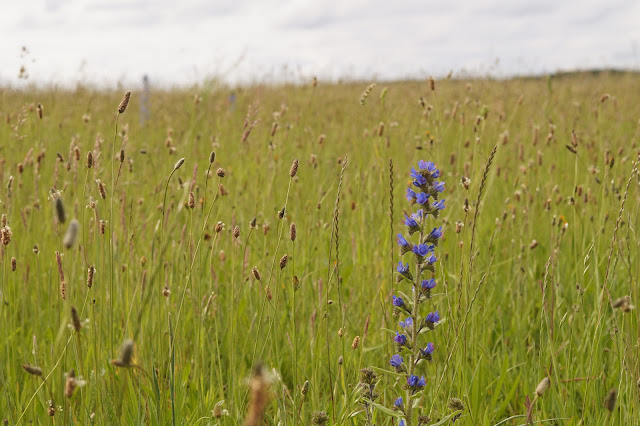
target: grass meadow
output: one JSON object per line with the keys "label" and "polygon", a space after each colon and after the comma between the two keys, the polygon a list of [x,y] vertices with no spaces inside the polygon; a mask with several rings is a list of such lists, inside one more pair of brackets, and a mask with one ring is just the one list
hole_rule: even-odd
{"label": "grass meadow", "polygon": [[[256,86],[233,90],[213,85],[148,93],[149,116],[141,122],[141,94],[134,89],[126,111],[117,113],[124,91],[0,88],[0,211],[3,220],[0,277],[0,417],[8,424],[81,424],[289,425],[326,424],[346,424],[398,425],[392,405],[405,384],[389,365],[398,319],[390,302],[398,287],[395,271],[401,255],[394,236],[402,231],[411,171],[421,159],[436,162],[446,186],[434,297],[429,302],[443,318],[429,338],[435,345],[432,362],[416,367],[428,382],[414,409],[434,423],[479,425],[566,424],[635,424],[640,417],[638,300],[640,179],[635,165],[639,151],[639,75],[600,73],[498,81],[490,79],[328,84],[311,82],[303,86]],[[375,390],[363,392],[361,369],[373,368]],[[451,397],[465,405],[452,418]]]}

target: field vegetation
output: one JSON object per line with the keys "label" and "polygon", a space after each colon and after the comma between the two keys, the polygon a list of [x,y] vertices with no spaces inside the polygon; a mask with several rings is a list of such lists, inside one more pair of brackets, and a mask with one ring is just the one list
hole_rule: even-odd
{"label": "field vegetation", "polygon": [[442,317],[428,339],[434,343],[433,362],[422,361],[415,369],[427,382],[415,401],[413,426],[421,414],[431,423],[486,424],[635,424],[640,417],[640,365],[638,311],[640,180],[637,169],[640,123],[640,76],[630,73],[602,73],[502,80],[486,79],[327,84],[313,80],[303,86],[256,86],[234,89],[212,84],[186,89],[152,90],[143,97],[133,89],[127,106],[122,104],[123,90],[0,89],[0,238],[0,415],[10,424],[283,424],[399,424],[394,404],[407,382],[388,363],[398,349],[393,339],[402,316],[395,315],[391,297],[399,291],[396,268],[401,258],[396,235],[404,231],[404,213],[416,211],[404,198],[419,160],[432,161],[440,170],[446,206],[432,226],[443,226],[430,305]]}

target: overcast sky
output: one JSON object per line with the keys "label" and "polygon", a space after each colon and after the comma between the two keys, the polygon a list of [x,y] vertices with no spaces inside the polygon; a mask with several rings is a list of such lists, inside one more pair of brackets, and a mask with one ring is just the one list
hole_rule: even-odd
{"label": "overcast sky", "polygon": [[29,82],[67,84],[81,81],[106,87],[139,82],[144,74],[148,74],[153,84],[192,84],[215,76],[231,83],[270,80],[306,81],[315,75],[322,79],[355,78],[367,80],[441,76],[450,72],[502,76],[602,67],[614,67],[640,70],[640,0],[510,0],[453,0],[441,1],[419,0],[139,0],[29,0],[25,1],[5,1],[0,12],[0,84],[22,85],[26,80],[18,78],[20,67],[25,66]]}

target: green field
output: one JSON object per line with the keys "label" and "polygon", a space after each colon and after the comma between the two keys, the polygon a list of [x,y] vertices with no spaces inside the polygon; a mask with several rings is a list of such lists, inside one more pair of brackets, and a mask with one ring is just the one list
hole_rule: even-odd
{"label": "green field", "polygon": [[[640,373],[638,311],[629,306],[638,303],[640,178],[635,167],[640,145],[640,75],[629,73],[587,73],[546,78],[447,80],[381,83],[367,89],[369,82],[296,86],[257,86],[234,90],[211,83],[194,88],[150,92],[150,119],[140,123],[140,93],[134,89],[126,112],[116,111],[126,88],[111,92],[89,89],[0,89],[0,211],[12,235],[1,247],[0,417],[10,424],[243,424],[246,417],[263,415],[264,425],[310,425],[313,411],[326,411],[330,424],[399,424],[389,413],[405,382],[389,365],[400,318],[393,315],[392,295],[410,291],[394,273],[401,256],[395,235],[403,231],[403,212],[416,211],[404,197],[412,181],[409,170],[421,160],[436,162],[445,183],[446,207],[432,226],[443,226],[435,277],[438,284],[428,305],[443,318],[428,338],[436,345],[432,363],[420,362],[416,371],[428,380],[414,411],[437,422],[450,416],[449,398],[459,398],[465,405],[456,424],[636,424],[640,416]],[[364,367],[375,370],[375,407],[359,383]],[[80,222],[77,238],[64,237],[73,218]],[[551,385],[536,399],[536,387],[547,376]],[[120,352],[130,338],[134,343],[132,357]],[[295,178],[289,170],[295,158],[300,162]],[[86,278],[92,266],[96,269],[89,289]],[[291,223],[297,225],[295,242],[290,239]],[[262,365],[262,376],[251,376],[256,365]],[[104,200],[96,181],[100,180],[107,191]]]}

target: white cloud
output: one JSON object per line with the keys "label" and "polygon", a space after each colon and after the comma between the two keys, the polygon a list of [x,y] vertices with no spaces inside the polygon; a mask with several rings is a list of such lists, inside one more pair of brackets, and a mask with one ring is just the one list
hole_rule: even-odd
{"label": "white cloud", "polygon": [[[137,83],[143,74],[149,74],[154,84],[189,84],[217,74],[230,82],[282,77],[282,66],[288,64],[288,79],[317,76],[326,78],[398,78],[413,76],[446,74],[450,70],[493,71],[503,75],[603,66],[640,67],[640,27],[636,22],[640,12],[640,3],[617,0],[592,2],[545,0],[532,1],[470,0],[437,1],[407,0],[401,2],[353,0],[348,1],[276,0],[188,0],[180,2],[165,0],[126,1],[118,0],[39,0],[32,2],[16,2],[4,9],[0,19],[0,54],[3,58],[0,83],[20,84],[17,77],[20,66],[25,65],[33,82],[73,84],[78,79],[111,87],[122,81],[127,84]],[[20,57],[23,44],[32,52],[28,57]]]}

